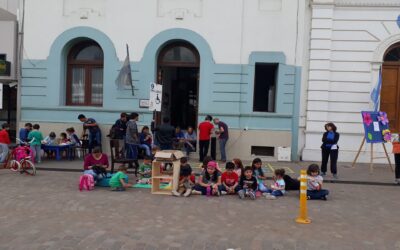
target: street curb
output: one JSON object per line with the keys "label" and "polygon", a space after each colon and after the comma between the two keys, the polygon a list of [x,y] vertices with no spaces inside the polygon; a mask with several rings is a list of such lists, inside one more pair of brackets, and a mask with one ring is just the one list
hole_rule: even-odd
{"label": "street curb", "polygon": [[[368,181],[354,181],[336,180],[324,180],[325,183],[340,184],[360,185],[365,185],[384,186],[396,186],[400,187],[400,185],[399,184],[391,183],[378,182]],[[82,172],[82,170],[80,169],[75,169],[55,168],[50,168],[36,167],[37,170],[47,171],[66,172]],[[134,171],[128,169],[128,173],[133,174],[134,174]],[[268,180],[273,180],[273,178],[271,177],[267,177]],[[194,175],[198,175],[200,174],[196,174]]]}

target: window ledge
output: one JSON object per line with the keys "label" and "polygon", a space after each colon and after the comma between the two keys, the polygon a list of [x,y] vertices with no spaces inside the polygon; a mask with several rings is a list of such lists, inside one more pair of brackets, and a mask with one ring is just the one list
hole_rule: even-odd
{"label": "window ledge", "polygon": [[[33,107],[25,106],[20,108],[23,110],[44,110],[63,111],[80,111],[85,112],[83,111],[94,112],[113,112],[111,113],[119,112],[119,113],[123,112],[127,112],[127,110],[123,109],[110,109],[101,107],[89,106],[67,106],[47,107]],[[139,110],[134,110],[136,111],[142,113],[140,114],[147,113],[153,113],[151,112],[153,111],[137,109]]]}

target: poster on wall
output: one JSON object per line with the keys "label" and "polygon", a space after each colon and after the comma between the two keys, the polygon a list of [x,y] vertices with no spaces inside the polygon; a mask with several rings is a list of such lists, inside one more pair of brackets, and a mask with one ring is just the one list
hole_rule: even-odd
{"label": "poster on wall", "polygon": [[386,112],[382,112],[380,111],[376,112],[372,111],[361,111],[362,116],[365,136],[367,143],[382,143],[391,141],[391,134],[389,128],[389,123]]}
{"label": "poster on wall", "polygon": [[162,84],[150,83],[150,92],[149,105],[149,109],[150,111],[154,111],[154,110],[159,112],[161,111],[162,95]]}

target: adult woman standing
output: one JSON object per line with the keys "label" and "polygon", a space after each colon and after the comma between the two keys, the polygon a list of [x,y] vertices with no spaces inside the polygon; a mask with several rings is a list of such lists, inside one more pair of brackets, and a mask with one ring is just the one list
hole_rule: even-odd
{"label": "adult woman standing", "polygon": [[326,125],[325,123],[325,128],[326,132],[323,134],[322,141],[323,142],[321,146],[322,156],[322,161],[321,168],[322,176],[325,176],[327,171],[327,164],[330,156],[330,161],[331,165],[330,170],[333,175],[334,178],[337,178],[337,166],[338,152],[339,148],[337,144],[339,139],[340,134],[336,132],[337,130],[336,126],[332,123],[327,123]]}

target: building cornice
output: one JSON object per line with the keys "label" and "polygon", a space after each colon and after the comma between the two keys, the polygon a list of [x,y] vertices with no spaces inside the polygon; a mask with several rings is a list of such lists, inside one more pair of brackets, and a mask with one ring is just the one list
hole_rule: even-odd
{"label": "building cornice", "polygon": [[398,0],[313,0],[311,4],[315,6],[316,5],[333,5],[339,7],[400,7],[400,1]]}

